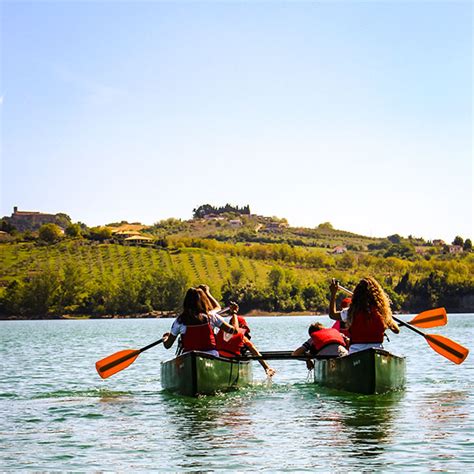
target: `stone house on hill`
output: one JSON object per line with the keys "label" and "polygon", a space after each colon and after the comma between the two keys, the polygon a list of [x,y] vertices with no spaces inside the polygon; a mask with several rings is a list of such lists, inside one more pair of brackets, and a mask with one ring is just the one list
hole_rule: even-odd
{"label": "stone house on hill", "polygon": [[44,224],[52,223],[57,224],[58,220],[57,216],[53,214],[48,214],[35,211],[18,211],[18,209],[15,205],[11,217],[7,218],[10,224],[14,226],[17,230],[22,232],[28,230],[32,231],[37,230]]}

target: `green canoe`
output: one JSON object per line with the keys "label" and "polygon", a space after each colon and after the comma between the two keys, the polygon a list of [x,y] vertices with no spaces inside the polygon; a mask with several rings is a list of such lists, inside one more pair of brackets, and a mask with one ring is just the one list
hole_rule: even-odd
{"label": "green canoe", "polygon": [[252,383],[252,370],[251,361],[240,361],[217,357],[202,352],[192,351],[178,356],[161,364],[161,382],[163,389],[184,395],[191,396],[205,395],[232,390]]}
{"label": "green canoe", "polygon": [[328,387],[346,391],[364,394],[375,394],[402,389],[405,384],[405,373],[406,369],[405,358],[394,355],[384,350],[378,349],[367,349],[339,358],[321,359],[315,360],[314,377],[315,383]]}

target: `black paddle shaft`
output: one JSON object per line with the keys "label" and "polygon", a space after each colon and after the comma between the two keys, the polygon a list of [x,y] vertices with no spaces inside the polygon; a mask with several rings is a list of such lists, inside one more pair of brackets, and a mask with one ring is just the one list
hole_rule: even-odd
{"label": "black paddle shaft", "polygon": [[417,333],[420,335],[425,336],[425,333],[421,331],[415,327],[408,323],[394,316],[393,315],[393,319],[398,323],[403,326],[404,326]]}
{"label": "black paddle shaft", "polygon": [[140,349],[139,348],[139,353],[143,352],[163,342],[163,338],[161,338],[161,339],[150,344]]}

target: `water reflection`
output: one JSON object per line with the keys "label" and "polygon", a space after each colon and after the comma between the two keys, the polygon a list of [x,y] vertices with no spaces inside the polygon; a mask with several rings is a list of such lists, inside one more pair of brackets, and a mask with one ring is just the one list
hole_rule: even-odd
{"label": "water reflection", "polygon": [[468,400],[470,395],[467,391],[459,390],[444,390],[444,391],[428,393],[420,399],[416,410],[423,415],[420,420],[421,426],[426,432],[426,440],[431,441],[450,438],[452,436],[452,432],[457,430],[459,426],[466,422],[470,418],[469,405]]}
{"label": "water reflection", "polygon": [[[253,422],[251,415],[254,403],[246,396],[245,392],[240,391],[219,395],[196,398],[191,398],[162,393],[162,400],[166,407],[170,429],[170,434],[181,447],[180,451],[179,467],[183,469],[203,468],[204,462],[208,468],[212,465],[217,468],[221,462],[228,467],[229,463],[229,450],[233,450],[234,455],[247,455],[246,444],[254,435],[252,431]],[[187,446],[191,449],[181,449],[186,447]]]}
{"label": "water reflection", "polygon": [[341,408],[341,412],[343,415],[343,421],[346,431],[346,438],[352,445],[351,451],[354,456],[359,457],[369,457],[380,456],[384,451],[386,446],[392,443],[394,434],[394,426],[393,422],[400,402],[403,397],[403,392],[388,393],[390,394],[353,397],[347,399]]}
{"label": "water reflection", "polygon": [[[311,405],[307,416],[311,421],[306,425],[311,425],[313,430],[320,435],[314,437],[319,441],[314,443],[315,449],[320,441],[322,432],[324,434],[325,442],[331,445],[334,449],[342,451],[345,457],[359,458],[363,459],[380,457],[384,454],[386,447],[393,443],[395,430],[394,423],[400,408],[400,403],[404,396],[404,392],[394,392],[382,395],[357,395],[324,388],[317,386],[313,386],[313,395],[318,402]],[[308,396],[312,395],[309,386],[306,390]],[[373,467],[374,459],[370,463]]]}

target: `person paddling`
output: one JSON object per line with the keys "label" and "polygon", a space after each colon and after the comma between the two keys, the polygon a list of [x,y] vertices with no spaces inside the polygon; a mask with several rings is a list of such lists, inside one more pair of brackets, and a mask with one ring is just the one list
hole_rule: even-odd
{"label": "person paddling", "polygon": [[[349,332],[347,328],[345,323],[341,320],[337,320],[333,325],[332,327],[340,332],[345,336],[349,338]],[[349,297],[345,297],[341,302],[341,307],[340,305],[341,310],[349,308],[350,305],[352,301],[353,300]]]}
{"label": "person paddling", "polygon": [[336,311],[336,295],[339,288],[338,282],[333,278],[330,285],[331,296],[329,310],[330,319],[343,321],[346,325],[349,331],[351,342],[349,353],[351,353],[370,348],[379,348],[383,349],[383,342],[385,330],[390,329],[395,333],[399,333],[399,328],[392,316],[389,299],[379,283],[373,277],[366,277],[359,282],[356,287],[352,296],[352,301],[350,307],[341,311]]}
{"label": "person paddling", "polygon": [[[310,355],[315,356],[342,357],[348,354],[347,346],[348,344],[348,338],[335,328],[325,328],[323,324],[319,322],[317,322],[310,325],[308,329],[308,333],[311,337],[304,344],[293,351],[292,356]],[[306,363],[308,370],[312,370],[314,366],[313,362],[308,359]]]}
{"label": "person paddling", "polygon": [[214,328],[218,328],[230,334],[235,334],[239,331],[227,323],[217,312],[220,307],[217,303],[218,309],[210,300],[205,291],[201,288],[190,288],[186,293],[183,304],[183,311],[173,323],[170,332],[163,334],[163,344],[166,349],[171,348],[178,335],[181,335],[182,347],[182,352],[196,351],[205,352],[215,356],[219,356],[216,346]]}
{"label": "person paddling", "polygon": [[[245,319],[241,316],[236,316],[239,308],[236,303],[231,303],[230,310],[232,314],[229,323],[232,326],[237,330],[237,333],[232,335],[220,329],[216,336],[216,345],[220,356],[229,358],[238,357],[248,350],[253,355],[261,357],[260,352],[250,340],[250,329]],[[267,376],[272,377],[276,371],[268,365],[266,361],[262,359],[258,359],[260,364],[266,372]]]}

